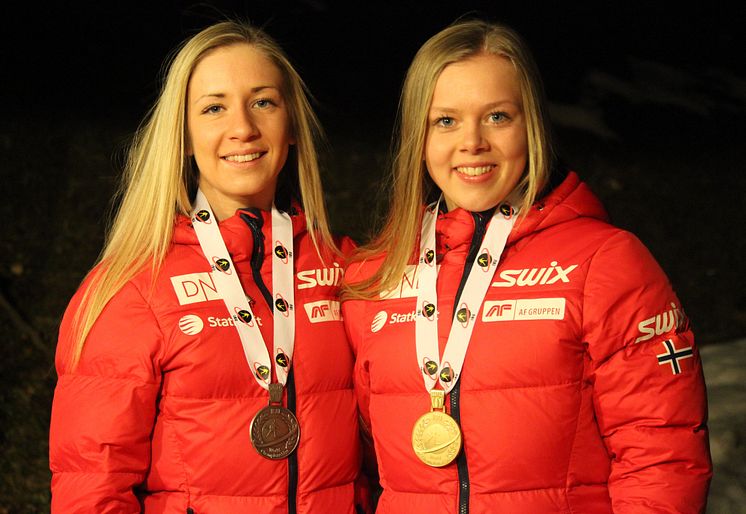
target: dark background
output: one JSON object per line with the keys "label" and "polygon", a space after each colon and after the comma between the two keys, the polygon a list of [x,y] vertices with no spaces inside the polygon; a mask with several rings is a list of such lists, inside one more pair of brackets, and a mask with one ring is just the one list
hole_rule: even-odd
{"label": "dark background", "polygon": [[42,512],[48,509],[47,433],[51,395],[56,378],[52,363],[57,326],[64,307],[101,248],[104,229],[127,143],[156,97],[162,61],[178,42],[226,16],[245,18],[265,28],[285,48],[317,100],[315,106],[328,134],[324,179],[334,229],[364,240],[372,227],[403,75],[416,50],[429,37],[460,16],[471,14],[510,24],[527,38],[544,76],[561,157],[585,179],[605,203],[615,223],[638,234],[660,262],[680,296],[702,344],[711,344],[746,335],[746,294],[743,290],[744,232],[746,77],[743,58],[745,10],[708,3],[685,9],[634,2],[607,6],[601,3],[477,2],[366,3],[313,1],[192,2],[42,4],[5,6],[2,17],[0,151],[2,240],[0,333],[5,356],[0,361],[0,512]]}

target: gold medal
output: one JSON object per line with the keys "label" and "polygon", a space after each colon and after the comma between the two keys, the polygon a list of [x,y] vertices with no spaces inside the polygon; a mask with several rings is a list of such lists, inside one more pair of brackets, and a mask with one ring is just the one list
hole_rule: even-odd
{"label": "gold medal", "polygon": [[419,418],[414,425],[412,433],[412,445],[415,453],[420,460],[431,467],[442,467],[452,462],[456,457],[461,449],[462,439],[460,428],[453,418],[446,414],[444,402],[445,394],[443,390],[431,390],[430,393],[432,406],[430,411]]}

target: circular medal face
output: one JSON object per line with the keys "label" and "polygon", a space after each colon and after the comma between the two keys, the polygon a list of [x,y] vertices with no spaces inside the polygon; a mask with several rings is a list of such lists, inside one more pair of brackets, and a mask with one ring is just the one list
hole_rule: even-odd
{"label": "circular medal face", "polygon": [[294,451],[298,444],[300,431],[297,419],[291,411],[281,406],[271,405],[260,410],[251,422],[250,433],[252,444],[259,454],[266,458],[276,460],[287,458]]}
{"label": "circular medal face", "polygon": [[447,465],[455,459],[461,449],[462,439],[459,426],[448,414],[438,411],[433,411],[425,414],[418,419],[414,426],[412,433],[412,446],[419,459],[429,466],[440,467]]}

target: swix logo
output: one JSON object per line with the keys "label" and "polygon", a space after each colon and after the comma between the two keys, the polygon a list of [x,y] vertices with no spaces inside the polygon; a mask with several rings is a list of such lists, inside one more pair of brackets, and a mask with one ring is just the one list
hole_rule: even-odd
{"label": "swix logo", "polygon": [[550,267],[510,270],[504,270],[499,273],[499,279],[492,283],[492,287],[511,287],[516,286],[521,287],[539,285],[549,285],[559,282],[570,283],[569,274],[579,266],[575,264],[564,268],[557,263],[557,261],[551,261]]}
{"label": "swix logo", "polygon": [[330,300],[323,300],[304,304],[310,323],[316,323],[333,321],[337,321],[342,319],[340,307],[340,303],[338,301]]}
{"label": "swix logo", "polygon": [[387,312],[382,310],[378,312],[372,321],[371,326],[371,332],[375,333],[383,329],[384,326],[393,324],[413,322],[417,317],[417,311],[415,310],[408,313],[393,313],[389,316]]}
{"label": "swix logo", "polygon": [[189,314],[180,318],[178,325],[180,329],[184,334],[189,335],[197,335],[203,330],[204,324],[202,320],[198,315]]}
{"label": "swix logo", "polygon": [[641,335],[635,339],[635,343],[643,342],[652,338],[658,336],[674,331],[678,333],[687,328],[689,321],[684,311],[673,302],[670,302],[671,309],[661,313],[642,321],[638,325],[638,329]]}
{"label": "swix logo", "polygon": [[302,289],[313,288],[317,286],[337,286],[343,277],[344,271],[337,262],[333,262],[333,267],[327,268],[307,270],[301,271],[297,273],[298,284],[297,289]]}
{"label": "swix logo", "polygon": [[220,299],[211,274],[207,272],[202,273],[196,273],[170,277],[172,284],[180,305],[184,305],[201,302]]}
{"label": "swix logo", "polygon": [[485,301],[482,316],[482,322],[510,321],[519,320],[541,320],[564,319],[565,311],[565,298],[540,298],[538,299],[525,299],[494,301]]}

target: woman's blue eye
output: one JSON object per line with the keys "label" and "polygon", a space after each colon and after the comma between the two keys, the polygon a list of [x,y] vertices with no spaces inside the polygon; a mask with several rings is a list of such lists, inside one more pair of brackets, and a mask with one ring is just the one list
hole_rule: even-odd
{"label": "woman's blue eye", "polygon": [[453,118],[449,117],[441,117],[436,120],[436,124],[440,125],[447,128],[453,126],[455,122]]}
{"label": "woman's blue eye", "polygon": [[256,101],[254,105],[260,109],[264,109],[274,105],[273,101],[269,99],[260,99]]}
{"label": "woman's blue eye", "polygon": [[494,123],[498,123],[503,122],[509,118],[505,112],[495,112],[490,114],[490,120]]}
{"label": "woman's blue eye", "polygon": [[215,114],[221,112],[223,109],[223,107],[219,105],[210,105],[203,110],[203,113]]}

